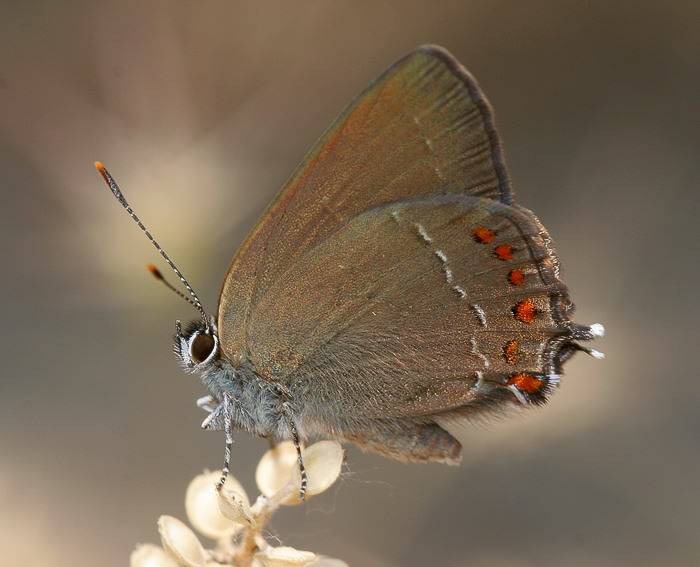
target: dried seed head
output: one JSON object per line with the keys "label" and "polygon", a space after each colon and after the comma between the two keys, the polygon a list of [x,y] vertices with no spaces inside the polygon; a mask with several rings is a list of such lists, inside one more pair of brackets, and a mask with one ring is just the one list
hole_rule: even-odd
{"label": "dried seed head", "polygon": [[301,567],[309,565],[316,559],[316,555],[311,552],[298,550],[291,547],[268,547],[265,551],[257,553],[255,558],[266,567]]}
{"label": "dried seed head", "polygon": [[286,441],[277,445],[266,452],[258,463],[255,476],[257,486],[262,494],[267,497],[271,497],[290,482],[294,468],[298,467],[296,451],[292,442]]}
{"label": "dried seed head", "polygon": [[164,515],[159,518],[158,523],[158,528],[163,546],[178,563],[187,567],[204,567],[206,562],[205,557],[205,552],[201,544],[192,530],[179,520],[173,517]]}
{"label": "dried seed head", "polygon": [[[192,479],[187,489],[185,501],[185,507],[189,521],[196,530],[205,536],[212,539],[219,539],[233,535],[242,528],[241,523],[235,523],[220,512],[219,499],[215,486],[220,477],[220,471],[205,472]],[[249,507],[248,498],[244,489],[236,479],[229,476],[226,483],[225,489],[235,491],[240,499],[245,505]]]}
{"label": "dried seed head", "polygon": [[[283,442],[267,452],[259,462],[256,472],[256,482],[261,492],[268,497],[272,496],[291,482],[297,488],[300,484],[300,476],[295,448],[291,442]],[[307,498],[322,493],[330,487],[338,477],[341,470],[344,454],[343,449],[337,441],[320,441],[303,450],[302,457],[307,472],[308,482],[306,493]],[[296,505],[302,503],[296,491],[282,502],[286,505]]]}
{"label": "dried seed head", "polygon": [[247,498],[236,491],[224,487],[221,491],[216,491],[218,506],[221,514],[237,525],[244,526],[254,527],[256,523],[250,508]]}

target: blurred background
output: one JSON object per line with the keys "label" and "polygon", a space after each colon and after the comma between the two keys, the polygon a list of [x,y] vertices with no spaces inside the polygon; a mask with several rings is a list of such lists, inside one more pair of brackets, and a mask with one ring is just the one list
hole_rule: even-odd
{"label": "blurred background", "polygon": [[[212,313],[229,259],[281,184],[344,105],[384,68],[417,45],[428,42],[445,45],[477,77],[494,106],[519,202],[535,211],[554,237],[580,323],[603,322],[608,336],[595,344],[608,355],[603,363],[581,354],[568,364],[562,387],[548,406],[513,419],[460,431],[466,454],[462,467],[402,465],[348,447],[346,474],[332,490],[305,506],[280,511],[271,527],[285,544],[342,558],[353,566],[683,566],[700,564],[698,331],[698,136],[700,132],[700,5],[696,2],[518,1],[362,2],[288,1],[4,2],[0,4],[0,165],[3,323],[0,341],[3,363],[0,385],[0,552],[2,565],[59,566],[124,565],[137,542],[158,541],[156,519],[167,512],[184,519],[183,493],[190,479],[204,468],[220,468],[224,435],[199,430],[204,415],[193,403],[204,391],[197,378],[181,373],[170,350],[175,318],[194,318],[194,311],[150,278],[144,265],[159,258],[110,195],[92,165],[97,158],[109,167],[141,217],[180,266]],[[267,443],[239,433],[234,451],[234,473],[254,495],[253,470]]]}

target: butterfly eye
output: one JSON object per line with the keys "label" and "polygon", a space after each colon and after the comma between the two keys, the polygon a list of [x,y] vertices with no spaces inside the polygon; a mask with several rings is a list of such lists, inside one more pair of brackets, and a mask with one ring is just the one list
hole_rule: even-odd
{"label": "butterfly eye", "polygon": [[200,364],[208,359],[213,352],[216,346],[216,342],[211,334],[203,333],[199,333],[192,341],[190,345],[190,357],[195,364]]}

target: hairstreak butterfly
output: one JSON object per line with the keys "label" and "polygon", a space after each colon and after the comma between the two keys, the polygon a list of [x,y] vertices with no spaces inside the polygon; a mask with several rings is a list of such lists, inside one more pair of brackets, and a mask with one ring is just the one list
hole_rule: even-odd
{"label": "hairstreak butterfly", "polygon": [[197,401],[209,414],[201,426],[226,432],[226,449],[221,488],[228,472],[233,430],[244,430],[275,441],[290,439],[296,444],[302,476],[301,497],[307,484],[299,444],[313,438],[336,438],[402,461],[457,463],[460,458],[461,444],[438,424],[444,420],[458,420],[508,407],[542,404],[556,388],[564,363],[577,349],[602,358],[601,352],[578,344],[604,334],[602,325],[581,326],[570,321],[573,306],[559,277],[559,264],[548,233],[532,212],[516,204],[490,106],[473,77],[444,49],[425,45],[393,64],[346,108],[303,161],[234,256],[221,288],[217,318],[208,316],[193,289],[136,216],[104,166],[96,164],[114,194],[181,280],[201,317],[185,327],[176,324],[174,350],[185,371],[199,373],[210,394]]}

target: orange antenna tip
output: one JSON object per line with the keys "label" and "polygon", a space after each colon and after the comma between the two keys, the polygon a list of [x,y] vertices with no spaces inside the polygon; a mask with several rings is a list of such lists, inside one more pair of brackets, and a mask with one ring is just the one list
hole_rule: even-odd
{"label": "orange antenna tip", "polygon": [[152,275],[158,279],[163,280],[164,278],[162,274],[157,267],[153,264],[148,263],[150,264],[147,264],[147,268]]}
{"label": "orange antenna tip", "polygon": [[103,178],[105,182],[109,185],[110,185],[110,177],[104,165],[99,161],[95,161],[94,164],[96,168]]}

